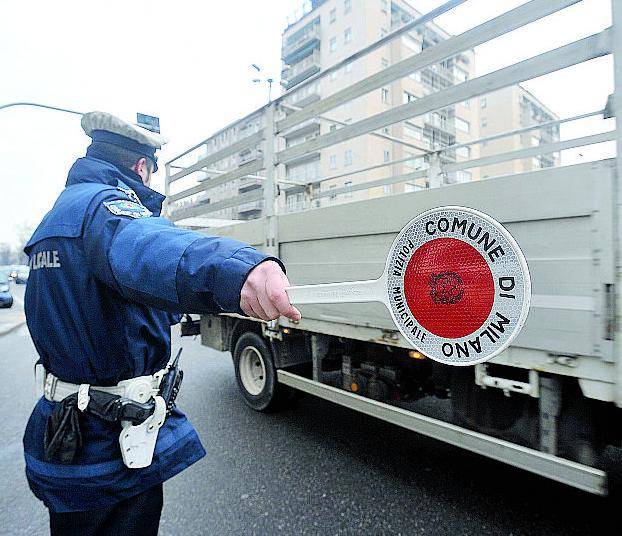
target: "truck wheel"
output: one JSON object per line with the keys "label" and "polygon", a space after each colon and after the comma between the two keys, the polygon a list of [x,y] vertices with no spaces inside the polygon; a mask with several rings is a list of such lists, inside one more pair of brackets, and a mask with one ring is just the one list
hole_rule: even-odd
{"label": "truck wheel", "polygon": [[277,382],[277,376],[272,353],[265,341],[257,334],[253,332],[246,332],[238,339],[233,354],[233,359],[237,383],[246,403],[254,410],[265,412],[273,411],[280,408],[291,399],[291,390]]}

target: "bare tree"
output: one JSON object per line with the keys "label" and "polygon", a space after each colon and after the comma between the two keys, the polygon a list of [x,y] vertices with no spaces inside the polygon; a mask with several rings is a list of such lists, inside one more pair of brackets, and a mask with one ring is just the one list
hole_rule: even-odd
{"label": "bare tree", "polygon": [[7,265],[12,264],[13,256],[13,251],[11,246],[7,243],[0,243],[0,265]]}
{"label": "bare tree", "polygon": [[17,226],[16,237],[17,235],[17,246],[14,252],[14,264],[28,264],[28,258],[23,251],[26,244],[32,235],[34,229],[34,225],[24,222]]}

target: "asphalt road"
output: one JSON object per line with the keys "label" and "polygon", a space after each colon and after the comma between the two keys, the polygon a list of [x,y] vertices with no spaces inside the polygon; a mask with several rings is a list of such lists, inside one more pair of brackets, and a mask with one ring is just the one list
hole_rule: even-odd
{"label": "asphalt road", "polygon": [[[259,415],[246,407],[237,392],[230,357],[201,347],[197,340],[184,339],[183,363],[186,375],[179,403],[196,426],[208,453],[204,459],[165,485],[165,504],[161,526],[161,535],[282,534],[337,534],[514,535],[557,535],[620,534],[620,518],[616,501],[595,497],[460,450],[308,396],[300,400],[295,407],[278,414]],[[32,370],[36,355],[25,326],[0,338],[0,364],[5,379],[0,398],[3,443],[0,454],[0,534],[27,535],[47,534],[47,513],[41,504],[30,494],[23,472],[21,435],[35,398]]]}

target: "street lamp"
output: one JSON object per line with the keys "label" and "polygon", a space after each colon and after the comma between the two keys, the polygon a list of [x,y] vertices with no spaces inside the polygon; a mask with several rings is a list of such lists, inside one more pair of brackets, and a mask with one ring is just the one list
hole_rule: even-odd
{"label": "street lamp", "polygon": [[[271,90],[274,79],[270,77],[264,79],[260,78],[256,78],[251,81],[256,84],[265,83],[263,82],[268,83],[268,102],[271,102]],[[261,67],[254,63],[249,66],[254,69],[259,73],[263,72],[262,71]]]}
{"label": "street lamp", "polygon": [[[160,126],[159,117],[138,113],[136,113],[137,118],[136,125],[156,133],[160,133]],[[36,107],[69,113],[82,116],[85,113],[72,110],[38,103],[28,102],[17,102],[0,105],[0,110],[7,108],[21,106],[27,106]]]}
{"label": "street lamp", "polygon": [[14,102],[16,103],[11,103],[0,105],[0,110],[11,107],[22,106],[26,106],[37,107],[59,111],[60,111],[77,115],[82,115],[84,113],[73,110],[52,106],[38,103],[28,102]]}

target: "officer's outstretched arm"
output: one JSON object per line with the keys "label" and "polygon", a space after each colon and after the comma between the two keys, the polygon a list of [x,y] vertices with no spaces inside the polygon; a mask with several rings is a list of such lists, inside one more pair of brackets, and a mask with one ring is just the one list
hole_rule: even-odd
{"label": "officer's outstretched arm", "polygon": [[[279,262],[238,241],[220,237],[211,237],[176,227],[166,219],[149,217],[150,213],[135,202],[132,210],[131,203],[118,192],[110,191],[96,197],[91,204],[85,218],[82,237],[87,261],[95,277],[130,300],[172,312],[235,312],[252,314],[252,308],[242,310],[240,306],[241,291],[250,272],[262,262],[270,259]],[[256,270],[253,279],[264,270]]]}

